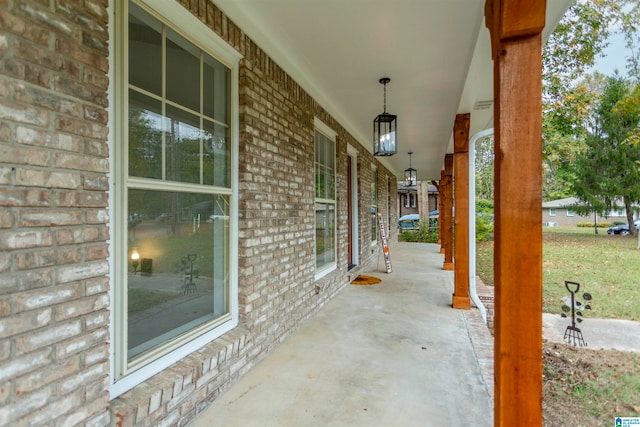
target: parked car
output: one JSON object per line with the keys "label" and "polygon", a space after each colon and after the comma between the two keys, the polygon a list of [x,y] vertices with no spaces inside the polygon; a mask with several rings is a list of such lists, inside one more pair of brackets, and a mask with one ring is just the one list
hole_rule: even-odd
{"label": "parked car", "polygon": [[607,230],[607,234],[613,234],[628,235],[629,233],[629,226],[626,224],[618,224],[620,225],[616,225],[610,226]]}
{"label": "parked car", "polygon": [[[613,234],[628,235],[629,233],[629,228],[628,224],[617,224],[619,225],[614,225],[608,228],[607,233],[608,234]],[[640,229],[640,219],[636,219],[634,222],[634,225],[637,231]]]}
{"label": "parked car", "polygon": [[419,229],[419,224],[420,220],[418,214],[408,214],[399,218],[398,225],[401,230],[415,230]]}

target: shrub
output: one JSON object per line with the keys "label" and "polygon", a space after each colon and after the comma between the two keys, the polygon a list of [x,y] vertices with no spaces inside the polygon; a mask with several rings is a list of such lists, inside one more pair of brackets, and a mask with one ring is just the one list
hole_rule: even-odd
{"label": "shrub", "polygon": [[[594,224],[595,223],[591,222],[582,221],[577,224],[577,227],[588,228],[594,228]],[[611,226],[611,223],[607,222],[600,222],[597,224],[598,228],[607,228]]]}
{"label": "shrub", "polygon": [[494,225],[492,218],[488,215],[477,215],[476,218],[476,241],[478,242],[489,241],[493,239]]}
{"label": "shrub", "polygon": [[433,227],[429,227],[429,221],[425,221],[421,220],[419,224],[419,229],[415,230],[404,230],[400,233],[399,237],[399,241],[408,242],[435,243],[437,243],[438,239],[438,230],[437,226]]}
{"label": "shrub", "polygon": [[493,240],[494,224],[493,220],[494,208],[493,202],[489,200],[483,200],[481,199],[476,201],[476,242],[480,242]]}

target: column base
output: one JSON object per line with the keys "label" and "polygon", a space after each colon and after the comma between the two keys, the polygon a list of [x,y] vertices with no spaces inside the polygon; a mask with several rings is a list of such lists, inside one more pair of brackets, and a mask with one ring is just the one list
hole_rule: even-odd
{"label": "column base", "polygon": [[453,271],[454,269],[454,263],[452,262],[444,262],[443,267],[444,270]]}
{"label": "column base", "polygon": [[467,297],[456,296],[454,293],[452,300],[452,305],[454,309],[460,309],[469,310],[470,308],[470,297],[466,296]]}

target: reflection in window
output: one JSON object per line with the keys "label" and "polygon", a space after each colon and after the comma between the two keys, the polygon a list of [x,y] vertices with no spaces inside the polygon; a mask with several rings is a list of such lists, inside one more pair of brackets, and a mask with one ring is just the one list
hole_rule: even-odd
{"label": "reflection in window", "polygon": [[231,147],[230,146],[229,128],[207,120],[204,121],[203,142],[203,184],[224,187],[229,187],[231,184],[230,180],[231,178],[230,159],[229,155]]}
{"label": "reflection in window", "polygon": [[[197,326],[215,319],[228,312],[229,304],[227,291],[228,279],[229,199],[225,196],[143,190],[130,190],[128,196],[129,215],[128,240],[129,267],[128,282],[128,357],[134,357]],[[135,252],[137,261],[131,258]]]}
{"label": "reflection in window", "polygon": [[315,135],[315,199],[316,203],[315,207],[316,223],[316,269],[320,269],[334,265],[336,261],[335,212],[335,142],[330,139],[320,132],[316,130]]}
{"label": "reflection in window", "polygon": [[152,98],[131,90],[129,96],[129,174],[133,176],[162,179],[162,123],[161,102]]}
{"label": "reflection in window", "polygon": [[167,106],[167,115],[165,129],[167,129],[166,146],[166,171],[166,179],[174,181],[196,183],[200,183],[200,144],[202,136],[202,132],[200,131],[199,120],[196,116],[178,108]]}
{"label": "reflection in window", "polygon": [[[226,187],[230,187],[230,143],[229,139],[230,73],[229,68],[174,31],[159,22],[133,3],[130,8],[129,71],[129,176]],[[163,68],[166,76],[163,88],[162,74]],[[166,53],[162,54],[163,45]]]}
{"label": "reflection in window", "polygon": [[376,243],[377,239],[377,185],[376,181],[377,177],[375,169],[372,171],[371,194],[371,241]]}
{"label": "reflection in window", "polygon": [[231,267],[230,218],[232,194],[230,118],[231,69],[136,5],[129,2],[128,81],[125,86],[128,96],[126,141],[120,141],[128,164],[123,169],[122,208],[117,212],[123,216],[122,227],[116,235],[123,238],[116,245],[119,251],[115,314],[116,330],[114,343],[118,379],[186,344],[200,335],[214,330],[232,319],[230,271]]}

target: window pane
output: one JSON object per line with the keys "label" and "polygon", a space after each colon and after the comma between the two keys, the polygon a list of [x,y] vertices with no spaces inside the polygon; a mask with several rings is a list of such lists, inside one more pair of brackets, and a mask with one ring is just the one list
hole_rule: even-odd
{"label": "window pane", "polygon": [[166,110],[167,114],[165,129],[167,133],[166,140],[166,179],[182,182],[200,183],[200,141],[202,134],[200,130],[198,117],[175,107],[167,106]]}
{"label": "window pane", "polygon": [[320,164],[325,164],[326,162],[326,153],[324,147],[324,143],[322,136],[323,135],[318,132],[316,132],[316,161]]}
{"label": "window pane", "polygon": [[315,133],[315,142],[316,146],[315,151],[316,167],[315,165],[316,181],[316,198],[319,198],[331,200],[335,200],[335,173],[334,169],[335,157],[335,145],[333,141],[329,139],[319,132]]}
{"label": "window pane", "polygon": [[128,356],[131,358],[168,341],[197,326],[215,319],[229,312],[228,290],[229,254],[229,197],[202,194],[167,192],[131,189],[128,193],[128,253],[127,257],[128,273]]}
{"label": "window pane", "polygon": [[316,268],[320,267],[329,263],[335,262],[335,217],[334,206],[331,204],[316,204]]}
{"label": "window pane", "polygon": [[376,177],[375,172],[373,176],[374,181],[371,184],[371,240],[376,242],[377,238],[377,186],[375,181]]}
{"label": "window pane", "polygon": [[335,181],[334,170],[332,169],[327,169],[326,174],[326,193],[325,197],[328,199],[334,200],[335,198]]}
{"label": "window pane", "polygon": [[316,216],[316,268],[320,268],[335,262],[336,243],[335,238],[335,180],[334,161],[335,155],[335,143],[317,130],[315,133],[315,186],[316,208],[315,212]]}
{"label": "window pane", "polygon": [[323,137],[325,142],[326,156],[326,164],[328,168],[332,171],[334,170],[335,162],[335,153],[334,151],[335,143],[331,140],[325,137]]}
{"label": "window pane", "polygon": [[230,188],[230,140],[228,128],[206,120],[204,121],[203,144],[203,184]]}
{"label": "window pane", "polygon": [[207,116],[223,123],[228,123],[229,95],[229,81],[230,77],[228,68],[213,58],[203,53],[203,113]]}
{"label": "window pane", "polygon": [[168,29],[167,31],[166,52],[167,57],[166,68],[166,91],[168,99],[193,110],[200,111],[200,50],[191,43],[173,31]]}
{"label": "window pane", "polygon": [[129,176],[152,178],[162,178],[162,155],[161,102],[134,91],[129,90],[129,146],[128,150],[129,156]]}
{"label": "window pane", "polygon": [[129,83],[160,96],[162,93],[162,45],[161,24],[140,8],[134,4],[130,2],[129,31]]}

